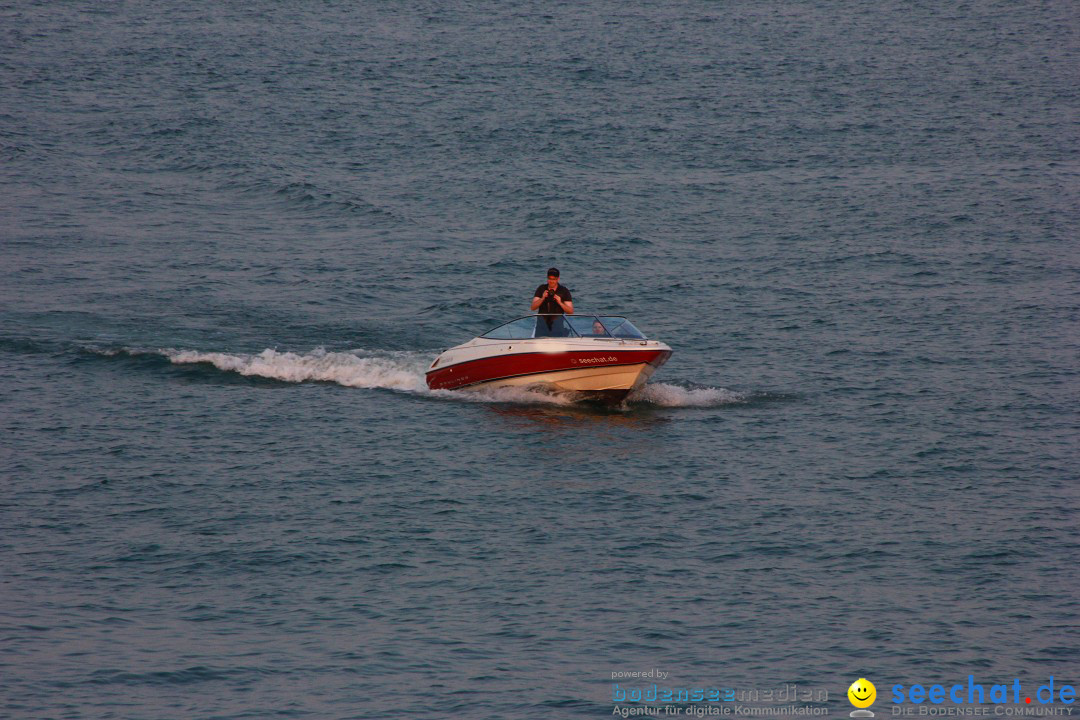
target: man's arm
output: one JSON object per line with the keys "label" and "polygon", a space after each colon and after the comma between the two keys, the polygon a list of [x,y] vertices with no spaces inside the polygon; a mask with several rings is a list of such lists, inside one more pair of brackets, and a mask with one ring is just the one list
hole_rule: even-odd
{"label": "man's arm", "polygon": [[559,293],[554,293],[553,296],[558,305],[560,306],[565,314],[573,314],[574,310],[572,300],[564,300],[557,294]]}
{"label": "man's arm", "polygon": [[531,311],[535,311],[539,307],[543,300],[543,298],[539,296],[534,296],[531,305]]}

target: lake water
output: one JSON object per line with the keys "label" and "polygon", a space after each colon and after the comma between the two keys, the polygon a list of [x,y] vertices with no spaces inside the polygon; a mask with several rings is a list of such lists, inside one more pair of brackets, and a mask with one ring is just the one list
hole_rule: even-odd
{"label": "lake water", "polygon": [[[213,4],[12,2],[0,7],[0,707],[3,718],[598,718],[612,715],[612,673],[660,668],[674,685],[827,688],[832,716],[847,714],[846,687],[859,676],[876,682],[881,705],[893,683],[1080,681],[1079,413],[1080,17],[1071,3],[731,2],[255,2]],[[523,313],[549,266],[558,265],[579,309],[620,313],[676,351],[643,392],[618,409],[589,408],[531,392],[477,396],[427,392],[422,372],[438,352]]]}

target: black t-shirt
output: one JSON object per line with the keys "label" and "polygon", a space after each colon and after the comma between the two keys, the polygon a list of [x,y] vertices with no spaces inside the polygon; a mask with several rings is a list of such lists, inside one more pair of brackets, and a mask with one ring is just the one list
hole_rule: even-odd
{"label": "black t-shirt", "polygon": [[[540,305],[536,311],[539,314],[563,314],[563,310],[554,299],[549,296]],[[564,302],[572,301],[572,297],[570,291],[562,285],[558,285],[555,292]],[[545,282],[537,288],[534,297],[543,297],[546,290],[548,290],[548,286]]]}

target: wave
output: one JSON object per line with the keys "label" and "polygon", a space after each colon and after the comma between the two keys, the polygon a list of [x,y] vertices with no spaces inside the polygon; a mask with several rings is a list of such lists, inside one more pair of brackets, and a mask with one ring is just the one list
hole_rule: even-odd
{"label": "wave", "polygon": [[224,371],[294,383],[310,381],[335,383],[346,387],[395,389],[410,392],[422,392],[427,390],[424,375],[428,356],[419,353],[387,352],[365,357],[353,352],[328,352],[320,348],[304,354],[267,349],[257,354],[235,354],[165,349],[159,352],[176,365],[206,363]]}
{"label": "wave", "polygon": [[642,403],[665,407],[713,407],[747,402],[750,395],[722,388],[707,387],[693,388],[686,388],[666,383],[649,383],[631,395],[628,399],[630,403]]}
{"label": "wave", "polygon": [[[382,389],[467,402],[559,405],[564,406],[577,404],[573,395],[555,394],[529,388],[507,387],[471,392],[432,390],[426,386],[425,372],[437,352],[369,350],[329,351],[319,348],[304,353],[284,352],[268,349],[253,354],[197,351],[167,348],[156,350],[125,348],[121,350],[94,350],[97,354],[111,356],[120,354],[134,356],[151,354],[163,357],[175,365],[205,364],[225,372],[292,383],[313,382],[328,382],[351,388]],[[721,388],[707,387],[687,388],[667,383],[651,383],[630,395],[625,406],[688,407],[713,407],[746,402],[749,395]]]}

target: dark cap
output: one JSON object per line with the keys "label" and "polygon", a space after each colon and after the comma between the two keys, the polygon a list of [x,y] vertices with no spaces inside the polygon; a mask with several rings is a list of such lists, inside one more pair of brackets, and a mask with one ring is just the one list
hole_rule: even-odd
{"label": "dark cap", "polygon": [[560,272],[557,268],[551,267],[547,272],[547,276],[551,276],[558,277],[560,276]]}

